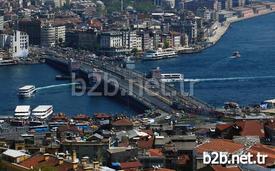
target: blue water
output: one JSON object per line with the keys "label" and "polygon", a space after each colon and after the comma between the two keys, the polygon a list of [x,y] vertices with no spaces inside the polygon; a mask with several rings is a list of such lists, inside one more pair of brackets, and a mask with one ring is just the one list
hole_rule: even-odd
{"label": "blue water", "polygon": [[[112,114],[120,114],[122,113],[131,115],[137,113],[129,106],[121,103],[108,97],[82,96],[78,97],[76,96],[72,96],[71,90],[71,86],[69,86],[67,81],[56,81],[55,76],[60,73],[52,68],[45,64],[34,65],[10,66],[0,67],[0,115],[12,115],[16,105],[24,104],[29,105],[33,108],[38,105],[49,104],[53,105],[55,112],[63,112],[69,115],[73,115],[82,113],[90,115],[96,112],[104,112]],[[17,96],[17,89],[22,86],[28,84],[32,84],[38,87],[43,87],[38,90],[34,97],[27,99],[19,99]],[[63,84],[62,86],[51,86],[54,85],[58,85]]]}
{"label": "blue water", "polygon": [[[197,54],[182,55],[178,58],[158,61],[139,62],[135,67],[142,72],[148,71],[152,68],[160,66],[163,72],[179,72],[184,74],[185,78],[200,80],[195,85],[194,92],[196,96],[209,103],[216,106],[220,106],[226,101],[235,101],[241,104],[250,104],[259,103],[266,99],[275,98],[275,14],[270,14],[234,24],[219,42],[215,46]],[[86,96],[76,97],[71,95],[71,90],[70,86],[55,87],[39,90],[34,97],[26,100],[22,100],[18,99],[16,94],[19,87],[27,84],[33,84],[40,87],[69,83],[65,81],[56,81],[55,76],[59,72],[46,65],[28,65],[24,66],[18,66],[0,67],[0,115],[12,114],[16,105],[23,104],[29,104],[33,107],[43,104],[53,104],[56,112],[63,112],[67,114],[72,115],[80,113],[91,114],[95,112],[120,113],[134,114],[136,112],[129,106],[107,97],[92,97]],[[239,50],[241,54],[241,58],[237,59],[231,59],[230,56],[234,50]]]}
{"label": "blue water", "polygon": [[[215,106],[221,106],[226,101],[235,101],[244,105],[258,103],[266,99],[275,98],[275,18],[275,14],[270,14],[268,15],[259,17],[233,24],[232,26],[219,42],[214,46],[198,54],[188,54],[182,55],[177,58],[158,61],[148,61],[138,63],[136,67],[138,70],[143,72],[148,71],[152,68],[159,66],[163,72],[176,72],[183,73],[186,79],[202,79],[201,82],[196,82],[194,89],[194,95],[199,98]],[[236,49],[241,52],[241,58],[237,59],[229,58]]]}

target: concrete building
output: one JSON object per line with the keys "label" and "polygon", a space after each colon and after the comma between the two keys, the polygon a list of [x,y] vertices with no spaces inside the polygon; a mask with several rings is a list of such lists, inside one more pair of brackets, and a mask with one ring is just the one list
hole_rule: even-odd
{"label": "concrete building", "polygon": [[122,32],[111,31],[109,32],[103,32],[100,37],[100,48],[106,48],[104,49],[113,48],[123,48],[123,37],[122,39],[123,35]]}
{"label": "concrete building", "polygon": [[15,30],[17,31],[13,31],[13,33],[9,35],[5,34],[2,34],[0,37],[0,48],[7,50],[9,53],[11,58],[23,58],[28,56],[29,52],[29,37],[27,33],[19,31]]}
{"label": "concrete building", "polygon": [[43,26],[41,29],[41,46],[48,47],[55,46],[57,44],[64,43],[66,38],[66,30],[65,26],[58,26],[46,25],[48,26]]}
{"label": "concrete building", "polygon": [[19,31],[14,31],[12,36],[11,43],[10,51],[13,58],[18,58],[27,57],[29,53],[29,37],[27,33]]}
{"label": "concrete building", "polygon": [[188,21],[187,19],[184,27],[185,29],[185,33],[187,34],[189,41],[188,39],[189,44],[192,44],[196,42],[197,40],[198,34],[197,23],[195,19],[188,19]]}

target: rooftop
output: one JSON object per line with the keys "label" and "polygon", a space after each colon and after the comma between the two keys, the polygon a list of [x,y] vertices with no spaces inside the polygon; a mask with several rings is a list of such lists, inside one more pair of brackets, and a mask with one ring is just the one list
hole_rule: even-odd
{"label": "rooftop", "polygon": [[15,112],[18,113],[25,112],[29,112],[30,110],[30,106],[28,105],[18,105],[20,106],[16,106]]}

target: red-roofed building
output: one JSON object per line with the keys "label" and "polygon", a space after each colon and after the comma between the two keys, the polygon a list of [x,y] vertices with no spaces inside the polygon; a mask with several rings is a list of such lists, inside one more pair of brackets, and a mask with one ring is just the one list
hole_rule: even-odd
{"label": "red-roofed building", "polygon": [[212,139],[200,145],[195,148],[196,164],[196,169],[200,169],[205,167],[205,165],[203,163],[202,158],[203,152],[227,152],[230,154],[237,154],[245,149],[243,144],[236,143],[231,140],[219,139]]}
{"label": "red-roofed building", "polygon": [[239,127],[240,128],[239,133],[242,136],[255,136],[264,137],[264,132],[263,125],[260,121],[254,120],[246,120],[242,121],[237,121],[235,122],[235,126]]}
{"label": "red-roofed building", "polygon": [[123,119],[119,119],[112,122],[112,127],[116,130],[131,130],[133,128],[133,124],[132,121],[131,121],[127,118],[121,118]]}
{"label": "red-roofed building", "polygon": [[139,161],[135,161],[133,162],[124,162],[120,163],[120,168],[125,171],[139,171],[142,167],[143,166]]}
{"label": "red-roofed building", "polygon": [[256,157],[257,153],[264,154],[268,156],[266,159],[265,164],[261,166],[274,168],[275,166],[275,147],[271,146],[268,146],[260,144],[257,144],[253,146],[248,150],[252,155],[253,153],[254,158],[252,159],[256,160]]}
{"label": "red-roofed building", "polygon": [[265,136],[264,131],[263,123],[259,121],[255,120],[237,120],[239,121],[235,121],[235,123],[231,124],[220,124],[216,125],[216,136],[227,139],[231,139],[235,136],[257,136],[260,138],[261,138]]}
{"label": "red-roofed building", "polygon": [[80,171],[84,170],[83,166],[81,166],[79,161],[76,157],[76,153],[74,151],[73,154],[70,159],[64,159],[63,157],[59,157],[51,154],[45,153],[47,154],[37,154],[15,165],[16,164],[10,163],[6,163],[5,161],[4,167],[8,170],[16,171],[20,171],[25,170],[25,171],[30,170],[53,169],[57,171]]}

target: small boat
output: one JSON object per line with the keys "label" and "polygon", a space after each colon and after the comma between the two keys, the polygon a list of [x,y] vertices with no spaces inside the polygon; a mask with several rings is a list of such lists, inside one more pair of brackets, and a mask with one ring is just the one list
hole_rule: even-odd
{"label": "small boat", "polygon": [[232,58],[240,58],[241,56],[239,51],[235,51],[235,53],[234,51],[231,57]]}
{"label": "small boat", "polygon": [[21,97],[30,97],[35,93],[36,89],[34,85],[27,85],[25,86],[24,86],[18,89],[18,96]]}
{"label": "small boat", "polygon": [[53,112],[53,106],[51,105],[41,105],[32,110],[32,115],[34,118],[43,120],[48,118]]}
{"label": "small boat", "polygon": [[177,73],[167,73],[165,74],[161,74],[161,82],[169,83],[174,82],[178,82],[183,81],[183,74]]}

